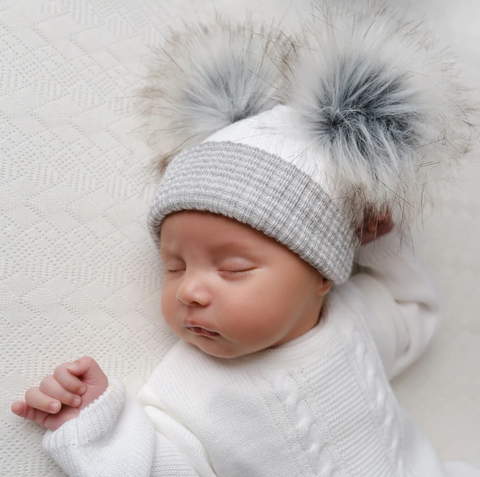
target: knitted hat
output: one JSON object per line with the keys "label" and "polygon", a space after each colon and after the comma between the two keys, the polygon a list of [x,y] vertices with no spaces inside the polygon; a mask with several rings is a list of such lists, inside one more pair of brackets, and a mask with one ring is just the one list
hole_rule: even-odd
{"label": "knitted hat", "polygon": [[424,186],[430,179],[433,163],[446,165],[467,152],[470,135],[472,108],[467,105],[465,90],[457,78],[457,70],[451,57],[433,48],[429,33],[422,32],[419,24],[409,22],[374,0],[355,5],[338,3],[323,11],[323,19],[316,16],[295,41],[275,28],[250,24],[237,26],[218,20],[212,27],[194,26],[171,38],[160,52],[144,93],[151,145],[157,150],[164,173],[149,214],[149,226],[155,240],[160,241],[160,224],[168,214],[183,210],[207,211],[229,217],[249,225],[285,245],[335,283],[343,283],[350,274],[357,242],[356,231],[366,216],[390,210],[396,223],[405,230],[422,207]]}

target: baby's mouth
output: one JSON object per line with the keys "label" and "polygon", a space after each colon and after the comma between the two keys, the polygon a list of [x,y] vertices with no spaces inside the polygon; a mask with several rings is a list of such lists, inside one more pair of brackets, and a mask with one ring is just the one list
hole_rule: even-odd
{"label": "baby's mouth", "polygon": [[198,326],[186,326],[187,329],[192,332],[196,334],[205,336],[209,337],[213,337],[220,336],[220,334],[216,332],[208,330]]}

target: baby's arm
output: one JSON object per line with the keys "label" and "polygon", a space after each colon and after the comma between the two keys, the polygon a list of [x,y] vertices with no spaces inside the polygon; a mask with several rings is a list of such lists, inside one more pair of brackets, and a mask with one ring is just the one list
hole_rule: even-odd
{"label": "baby's arm", "polygon": [[[152,420],[140,404],[125,392],[123,384],[116,378],[109,380],[92,358],[84,357],[72,363],[64,363],[56,368],[53,376],[47,376],[39,386],[28,390],[24,402],[15,402],[11,408],[15,414],[38,423],[48,429],[43,441],[44,448],[69,476],[76,477],[98,476],[107,477],[135,476],[142,477],[183,477],[214,476],[202,445],[187,429],[158,410],[152,410],[159,417]],[[154,421],[167,431],[170,436],[180,443],[185,442],[184,452],[180,452],[170,439],[155,430]],[[195,461],[197,471],[184,456],[188,456]],[[51,404],[58,408],[54,411],[49,408]],[[80,397],[81,403],[73,402]]]}
{"label": "baby's arm", "polygon": [[394,229],[377,240],[369,241],[360,248],[358,257],[359,271],[348,280],[357,287],[373,310],[373,313],[367,313],[367,321],[384,363],[387,375],[391,378],[399,374],[416,360],[426,349],[441,321],[441,311],[439,294],[432,278],[426,266],[415,254],[410,244],[405,241],[402,242],[397,229]]}

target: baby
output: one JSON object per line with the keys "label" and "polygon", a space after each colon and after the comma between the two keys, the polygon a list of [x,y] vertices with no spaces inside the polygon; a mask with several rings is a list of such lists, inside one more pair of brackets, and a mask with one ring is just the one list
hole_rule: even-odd
{"label": "baby", "polygon": [[444,60],[430,51],[415,27],[374,2],[360,6],[336,6],[320,24],[311,25],[300,45],[276,30],[222,24],[193,28],[166,43],[146,92],[153,146],[161,150],[163,175],[150,212],[149,227],[159,246],[165,274],[162,297],[163,317],[180,339],[166,355],[135,400],[127,394],[120,379],[108,378],[90,356],[62,365],[11,407],[13,412],[48,428],[43,447],[70,476],[251,476],[480,477],[479,471],[461,462],[442,462],[424,433],[399,404],[388,382],[423,354],[440,322],[439,296],[429,274],[403,235],[420,203],[419,172],[430,162],[428,144],[440,159],[466,152],[467,107]]}

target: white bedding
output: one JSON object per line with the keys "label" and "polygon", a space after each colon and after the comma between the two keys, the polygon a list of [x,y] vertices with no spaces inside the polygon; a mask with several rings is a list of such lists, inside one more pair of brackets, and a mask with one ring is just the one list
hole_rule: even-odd
{"label": "white bedding", "polygon": [[[10,404],[61,362],[88,354],[94,356],[109,374],[123,378],[131,392],[136,392],[175,339],[161,320],[159,305],[161,285],[159,260],[146,229],[145,217],[156,180],[148,168],[151,154],[136,131],[141,126],[133,97],[140,86],[151,47],[160,44],[169,27],[184,19],[212,16],[213,2],[197,0],[19,0],[0,0],[0,324],[1,328],[0,407],[0,476],[60,476],[64,474],[41,451],[42,429],[10,414]],[[394,381],[394,387],[403,405],[423,427],[444,459],[463,459],[480,467],[480,193],[480,155],[473,152],[454,184],[444,189],[431,215],[426,219],[417,248],[430,265],[445,297],[445,321],[431,348],[421,361]],[[480,2],[476,0],[419,0],[411,10],[412,15],[432,14],[440,36],[460,56],[473,83],[480,84]],[[307,0],[249,0],[259,15],[270,15],[274,6],[279,18],[289,9],[284,22],[295,21],[295,11],[310,8]],[[244,2],[216,0],[217,11],[242,17]],[[406,8],[411,0],[395,2]]]}

